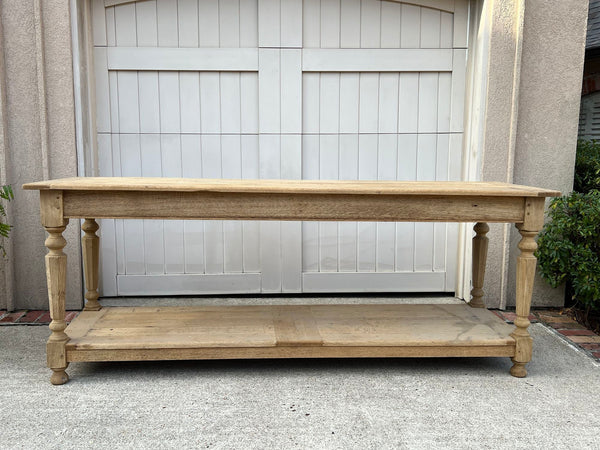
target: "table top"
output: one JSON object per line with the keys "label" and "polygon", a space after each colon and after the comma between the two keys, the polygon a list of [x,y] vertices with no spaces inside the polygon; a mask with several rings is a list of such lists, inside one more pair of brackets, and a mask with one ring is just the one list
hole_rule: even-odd
{"label": "table top", "polygon": [[237,192],[275,194],[356,194],[389,195],[474,196],[541,197],[553,197],[561,195],[560,191],[498,182],[417,181],[349,181],[327,180],[259,180],[213,179],[160,178],[142,177],[76,177],[27,183],[22,186],[25,190],[72,190],[95,191],[161,191],[184,192],[213,192],[230,193]]}

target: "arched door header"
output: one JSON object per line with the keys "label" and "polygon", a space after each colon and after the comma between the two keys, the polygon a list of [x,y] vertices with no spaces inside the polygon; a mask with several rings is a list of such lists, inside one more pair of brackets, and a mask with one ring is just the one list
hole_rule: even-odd
{"label": "arched door header", "polygon": [[[453,13],[455,9],[455,0],[408,0],[404,1],[398,0],[380,0],[383,1],[391,1],[399,3],[403,3],[430,8],[448,12]],[[134,3],[136,0],[108,0],[104,0],[105,7],[109,7],[129,3]],[[145,1],[143,0],[138,0],[136,1]],[[460,1],[466,1],[464,0],[457,0]]]}

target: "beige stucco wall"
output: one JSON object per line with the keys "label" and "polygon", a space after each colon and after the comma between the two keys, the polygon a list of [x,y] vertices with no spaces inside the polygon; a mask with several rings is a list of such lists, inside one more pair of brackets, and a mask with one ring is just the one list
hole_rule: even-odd
{"label": "beige stucco wall", "polygon": [[[490,19],[491,27],[481,32],[489,50],[481,76],[485,76],[484,91],[484,114],[478,122],[482,130],[480,179],[522,183],[568,191],[571,187],[585,35],[587,0],[483,0],[483,11]],[[6,160],[6,180],[15,186],[16,199],[11,210],[11,221],[15,226],[11,242],[13,253],[10,260],[0,262],[0,307],[39,308],[47,306],[43,254],[44,233],[40,225],[37,193],[21,191],[20,185],[27,181],[76,175],[77,166],[75,144],[73,81],[69,8],[69,0],[24,0],[0,3],[1,39],[4,61],[0,60],[0,76],[4,78],[6,89],[5,101],[0,95],[1,111],[6,111],[4,139],[0,139],[0,160]],[[513,303],[514,280],[512,276],[516,254],[515,234],[508,226],[493,225],[489,234],[490,246],[485,286],[487,306],[496,307]],[[81,306],[81,275],[77,223],[72,222],[67,231],[69,265],[67,297],[69,308]],[[534,297],[534,304],[556,305],[562,303],[562,290],[551,290],[537,282]],[[7,280],[13,287],[14,296],[10,300],[2,272],[10,265]]]}
{"label": "beige stucco wall", "polygon": [[[24,0],[0,3],[1,36],[4,64],[0,69],[6,91],[3,108],[6,113],[5,139],[0,151],[6,162],[6,182],[12,184],[16,197],[11,207],[10,223],[14,226],[11,236],[12,252],[11,258],[0,263],[4,265],[12,264],[13,274],[11,278],[13,298],[8,298],[6,286],[0,293],[0,307],[27,308],[47,308],[47,297],[45,271],[43,262],[45,233],[40,223],[37,192],[23,191],[20,187],[23,183],[46,178],[76,176],[76,164],[73,85],[69,7],[69,0]],[[72,221],[65,234],[69,244],[65,250],[69,258],[68,269],[67,308],[81,307],[81,275],[77,223]]]}
{"label": "beige stucco wall", "polygon": [[[588,2],[584,0],[545,0],[544,2],[528,1],[525,9],[523,47],[519,97],[519,108],[513,182],[557,189],[565,193],[572,191],[574,165],[585,47],[586,28],[581,26],[587,21]],[[538,276],[534,288],[533,305],[563,305],[563,289],[552,289]],[[516,252],[512,251],[509,263],[508,305],[514,305]],[[512,249],[518,241],[519,234],[513,229],[511,235]]]}

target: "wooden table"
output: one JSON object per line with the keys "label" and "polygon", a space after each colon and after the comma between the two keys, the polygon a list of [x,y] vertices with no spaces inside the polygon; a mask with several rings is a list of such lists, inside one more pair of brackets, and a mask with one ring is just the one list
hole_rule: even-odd
{"label": "wooden table", "polygon": [[[46,263],[52,332],[46,345],[52,384],[63,384],[69,380],[65,370],[70,362],[242,358],[500,356],[512,358],[511,375],[518,377],[526,376],[525,364],[531,360],[532,340],[527,329],[536,261],[534,253],[537,247],[534,238],[543,225],[545,197],[561,195],[555,191],[501,183],[463,182],[312,181],[272,180],[217,180],[150,178],[70,178],[25,184],[22,188],[40,191],[41,221],[48,233]],[[146,219],[294,220],[475,222],[473,244],[473,285],[471,303],[453,305],[299,305],[183,307],[101,307],[98,301],[98,268],[99,244],[97,218]],[[487,250],[488,222],[515,223],[521,235],[516,278],[516,318],[514,327],[505,323],[484,307],[482,290]],[[67,328],[65,320],[66,258],[63,252],[66,242],[62,234],[70,218],[84,218],[82,242],[87,301],[83,311]]]}

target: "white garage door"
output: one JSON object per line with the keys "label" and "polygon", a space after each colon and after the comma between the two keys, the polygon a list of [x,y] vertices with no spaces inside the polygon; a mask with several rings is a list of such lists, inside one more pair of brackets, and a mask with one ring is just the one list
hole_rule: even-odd
{"label": "white garage door", "polygon": [[[460,180],[461,172],[468,1],[464,0],[417,0],[405,3],[376,0],[155,0],[133,2],[93,0],[93,27],[96,88],[99,175],[228,178],[432,180]],[[330,223],[196,221],[102,220],[102,295],[311,292],[454,291],[458,228],[451,224]]]}

